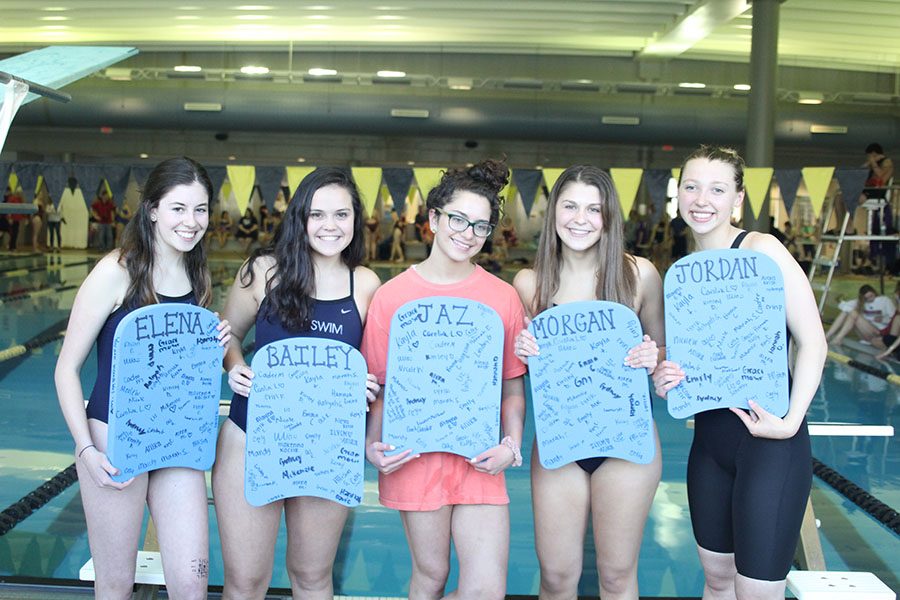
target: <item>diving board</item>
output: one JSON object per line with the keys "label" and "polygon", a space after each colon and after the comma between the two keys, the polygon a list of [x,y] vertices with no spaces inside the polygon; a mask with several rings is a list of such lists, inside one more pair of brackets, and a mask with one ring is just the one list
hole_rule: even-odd
{"label": "diving board", "polygon": [[0,83],[5,84],[0,87],[0,150],[1,152],[13,119],[19,107],[41,96],[49,97],[56,100],[67,101],[69,95],[59,93],[57,89],[138,53],[137,48],[113,46],[106,47],[86,46],[52,46],[25,53],[0,61]]}

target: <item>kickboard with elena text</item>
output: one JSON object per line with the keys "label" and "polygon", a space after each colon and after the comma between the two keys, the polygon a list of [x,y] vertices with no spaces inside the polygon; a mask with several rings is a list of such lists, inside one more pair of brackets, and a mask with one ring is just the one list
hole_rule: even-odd
{"label": "kickboard with elena text", "polygon": [[363,493],[367,366],[358,350],[343,342],[323,338],[299,337],[272,342],[256,351],[250,366],[254,374],[248,404],[245,461],[245,496],[250,505],[259,506],[284,498],[314,495],[351,507],[360,505]]}
{"label": "kickboard with elena text", "polygon": [[667,358],[681,366],[686,378],[668,393],[668,410],[673,417],[684,418],[703,411],[732,407],[748,409],[750,399],[778,417],[784,416],[788,409],[787,337],[783,278],[779,267],[770,257],[758,252],[738,248],[697,252],[682,258],[672,265],[665,276],[664,291]]}
{"label": "kickboard with elena text", "polygon": [[472,458],[498,444],[504,335],[502,320],[492,308],[472,300],[453,297],[428,297],[406,303],[398,309],[391,320],[388,359],[384,396],[382,441],[395,447],[395,453],[409,448],[414,453],[441,451]]}
{"label": "kickboard with elena text", "polygon": [[529,376],[540,462],[545,468],[554,469],[581,459],[596,457],[615,457],[642,464],[650,463],[656,453],[647,371],[643,368],[634,368],[623,364],[628,351],[642,341],[642,330],[638,317],[627,306],[607,301],[570,302],[539,313],[528,326],[538,343],[539,355],[529,358]]}
{"label": "kickboard with elena text", "polygon": [[112,353],[108,421],[107,454],[109,461],[121,471],[113,480],[121,482],[141,473],[166,467],[186,467],[201,470],[209,469],[214,463],[218,418],[223,350],[218,341],[219,317],[204,308],[184,303],[162,303],[136,309],[125,316],[116,328]]}

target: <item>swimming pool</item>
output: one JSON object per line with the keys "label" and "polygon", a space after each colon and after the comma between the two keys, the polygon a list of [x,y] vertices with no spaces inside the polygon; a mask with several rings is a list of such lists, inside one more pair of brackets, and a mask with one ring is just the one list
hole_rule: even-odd
{"label": "swimming pool", "polygon": [[[58,407],[52,375],[61,342],[56,340],[23,356],[0,363],[0,509],[11,505],[73,462],[71,441]],[[642,597],[700,597],[703,581],[691,534],[684,478],[691,431],[666,413],[664,402],[656,400],[654,410],[663,449],[663,475],[644,535],[639,570]],[[84,253],[68,252],[60,256],[0,257],[0,350],[23,342],[66,320],[76,289],[91,267]],[[375,470],[367,466],[365,497],[345,528],[335,570],[335,593],[346,595],[404,596],[411,569],[407,547],[398,513],[378,505]],[[0,580],[20,582],[24,578],[75,580],[89,553],[77,482],[0,537]],[[814,479],[813,500],[817,517],[822,520],[821,537],[829,570],[870,570],[896,590],[900,581],[900,556],[897,535],[818,479]],[[900,425],[900,387],[858,369],[828,361],[821,388],[810,409],[809,420]],[[813,455],[891,507],[900,508],[900,451],[894,438],[813,437]],[[528,461],[533,424],[526,427],[525,466],[507,473],[512,523],[508,594],[535,595],[538,588],[538,571],[533,542]],[[211,560],[210,585],[222,585],[222,569],[214,511],[210,506]],[[579,589],[582,595],[598,595],[590,532],[586,540],[585,572]],[[283,565],[285,540],[283,528],[279,537],[272,587],[289,588]],[[214,282],[231,279],[240,262],[216,260],[212,264]],[[95,357],[91,355],[82,372],[85,392],[89,392],[95,375]],[[226,286],[217,287],[214,307],[220,307]],[[7,295],[17,290],[24,292],[18,300]],[[24,269],[36,269],[24,274],[9,274]],[[231,396],[223,382],[223,397]],[[385,280],[390,270],[378,271]]]}

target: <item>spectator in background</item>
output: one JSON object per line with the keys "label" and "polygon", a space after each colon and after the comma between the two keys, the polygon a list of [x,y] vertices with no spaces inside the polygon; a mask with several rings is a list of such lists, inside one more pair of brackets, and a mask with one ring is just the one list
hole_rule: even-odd
{"label": "spectator in background", "polygon": [[116,212],[116,208],[105,186],[103,186],[98,196],[91,205],[91,215],[96,224],[97,232],[97,238],[96,243],[98,249],[105,252],[113,249],[114,245],[114,238],[113,225]]}
{"label": "spectator in background", "polygon": [[841,344],[843,340],[853,329],[857,331],[862,341],[880,349],[885,349],[883,336],[890,334],[892,323],[896,316],[896,307],[893,300],[886,296],[879,296],[873,287],[867,284],[860,287],[858,299],[842,302],[839,306],[842,312],[832,324],[826,334],[826,341],[835,345]]}
{"label": "spectator in background", "polygon": [[672,263],[688,254],[688,225],[679,213],[670,223],[670,228],[672,239]]}
{"label": "spectator in background", "polygon": [[[52,201],[47,204],[45,212],[48,232],[48,247],[50,251],[61,251],[61,225],[65,220],[57,207]],[[54,237],[55,239],[55,248],[54,245]]]}
{"label": "spectator in background", "polygon": [[894,169],[892,161],[884,153],[882,146],[877,143],[870,143],[866,149],[866,160],[863,167],[869,169],[869,174],[865,184],[865,188],[863,193],[864,199],[881,198],[886,198],[886,190],[877,188],[883,188],[888,185],[893,177]]}
{"label": "spectator in background", "polygon": [[393,262],[405,262],[404,246],[405,222],[404,215],[399,215],[396,211],[392,211],[392,228],[391,251],[389,260]]}
{"label": "spectator in background", "polygon": [[227,210],[222,210],[215,226],[214,236],[219,244],[219,249],[223,249],[232,235],[234,224],[231,215]]}
{"label": "spectator in background", "polygon": [[380,223],[373,211],[364,222],[365,226],[364,235],[365,233],[365,263],[369,263],[378,259],[378,243],[380,239],[379,231]]}
{"label": "spectator in background", "polygon": [[[7,215],[8,227],[8,233],[10,237],[9,246],[9,251],[15,251],[17,248],[17,242],[21,223],[25,220],[26,215],[20,213]],[[13,204],[23,204],[24,200],[16,191],[12,191],[8,186],[4,201]]]}
{"label": "spectator in background", "polygon": [[235,236],[242,245],[244,254],[247,253],[252,243],[258,241],[259,235],[259,224],[257,219],[250,207],[247,207],[243,216],[238,222]]}
{"label": "spectator in background", "polygon": [[43,225],[45,221],[45,212],[44,203],[36,202],[37,211],[31,215],[31,232],[32,236],[31,240],[31,244],[33,251],[38,251],[44,246],[41,242],[41,234],[43,230]]}

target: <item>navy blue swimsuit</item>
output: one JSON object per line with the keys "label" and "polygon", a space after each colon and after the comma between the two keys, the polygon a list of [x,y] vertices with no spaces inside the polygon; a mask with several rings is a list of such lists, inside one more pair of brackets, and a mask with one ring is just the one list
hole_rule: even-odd
{"label": "navy blue swimsuit", "polygon": [[[738,573],[749,578],[772,581],[784,580],[790,568],[811,487],[812,471],[810,440],[805,418],[795,435],[788,439],[754,438],[742,421],[728,409],[718,409],[695,414],[695,431],[687,468],[687,490],[693,530],[698,545],[707,550],[720,553],[734,553]],[[731,245],[738,249],[747,232],[742,232]]]}
{"label": "navy blue swimsuit", "polygon": [[[269,343],[293,337],[313,337],[329,339],[344,342],[358,349],[362,338],[362,321],[354,299],[353,271],[350,275],[350,294],[344,298],[333,300],[314,300],[314,305],[310,328],[304,331],[290,331],[284,328],[277,313],[271,308],[267,297],[261,302],[256,319],[255,345],[257,350]],[[241,429],[246,432],[248,397],[234,393],[228,417]]]}
{"label": "navy blue swimsuit", "polygon": [[[100,331],[97,338],[97,377],[86,409],[88,418],[96,419],[105,423],[108,422],[110,380],[111,376],[111,363],[113,344],[116,328],[125,316],[140,307],[122,305],[110,314]],[[157,293],[157,297],[160,303],[182,303],[195,305],[196,301],[193,291],[179,297],[170,297]]]}

